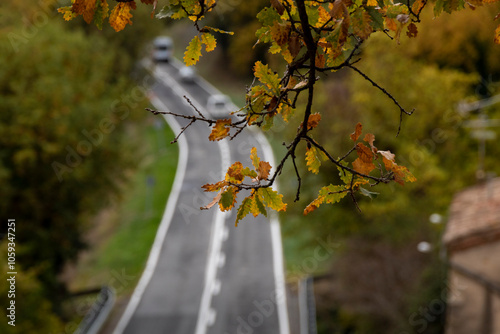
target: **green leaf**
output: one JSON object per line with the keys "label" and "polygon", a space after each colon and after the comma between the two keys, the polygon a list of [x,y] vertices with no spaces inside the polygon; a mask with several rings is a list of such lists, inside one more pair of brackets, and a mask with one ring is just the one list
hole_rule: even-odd
{"label": "green leaf", "polygon": [[231,210],[234,206],[236,202],[236,198],[237,190],[235,187],[228,187],[228,189],[221,194],[221,197],[219,202],[219,206],[221,211],[226,211]]}
{"label": "green leaf", "polygon": [[257,14],[257,19],[265,26],[271,26],[276,22],[281,22],[281,18],[278,12],[272,8],[267,7],[263,9]]}
{"label": "green leaf", "polygon": [[323,187],[319,192],[319,196],[317,197],[321,197],[324,198],[324,202],[330,204],[336,203],[340,201],[341,199],[347,195],[347,191],[344,191],[348,188],[347,187],[343,185],[332,185],[331,183],[331,185]]}
{"label": "green leaf", "polygon": [[246,197],[242,202],[237,211],[237,217],[235,222],[235,226],[237,226],[239,221],[241,220],[250,213],[253,205],[253,197]]}
{"label": "green leaf", "polygon": [[181,9],[180,6],[171,5],[167,5],[163,7],[157,15],[156,13],[156,18],[161,19],[167,18],[171,18],[173,14],[174,14],[180,10]]}
{"label": "green leaf", "polygon": [[256,191],[260,197],[261,195],[265,204],[270,208],[276,211],[285,211],[287,206],[282,200],[283,195],[280,194],[276,191],[269,187],[270,188],[260,188]]}
{"label": "green leaf", "polygon": [[353,174],[348,171],[344,170],[340,167],[337,167],[339,171],[339,175],[341,179],[344,184],[348,185],[351,183],[352,175]]}
{"label": "green leaf", "polygon": [[254,73],[261,83],[265,84],[269,88],[273,94],[277,96],[280,94],[279,83],[279,78],[278,74],[274,73],[269,69],[267,65],[262,64],[262,62],[256,61],[254,68]]}
{"label": "green leaf", "polygon": [[98,29],[102,31],[102,27],[104,20],[108,15],[109,8],[107,2],[98,0],[97,2],[96,9],[94,16],[94,22]]}
{"label": "green leaf", "polygon": [[253,198],[255,199],[253,203],[254,205],[254,207],[252,209],[252,213],[256,216],[260,213],[267,217],[267,211],[264,205],[258,195],[258,194]]}
{"label": "green leaf", "polygon": [[202,42],[199,36],[195,36],[188,45],[184,54],[184,62],[186,66],[190,66],[195,64],[198,62],[201,55]]}

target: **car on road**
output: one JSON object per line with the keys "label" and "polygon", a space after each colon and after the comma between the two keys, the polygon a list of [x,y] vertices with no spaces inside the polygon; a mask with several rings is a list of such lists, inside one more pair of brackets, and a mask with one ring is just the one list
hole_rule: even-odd
{"label": "car on road", "polygon": [[196,75],[196,72],[193,66],[183,66],[179,71],[179,76],[180,80],[186,83],[193,83],[195,79]]}
{"label": "car on road", "polygon": [[230,100],[228,96],[221,94],[212,95],[208,98],[207,105],[207,110],[213,117],[218,118],[228,118],[230,113],[229,106]]}
{"label": "car on road", "polygon": [[162,61],[166,62],[170,61],[173,56],[173,45],[174,47],[173,40],[169,37],[165,36],[161,36],[154,39],[153,44],[153,52],[152,57],[154,61],[158,62],[162,62]]}

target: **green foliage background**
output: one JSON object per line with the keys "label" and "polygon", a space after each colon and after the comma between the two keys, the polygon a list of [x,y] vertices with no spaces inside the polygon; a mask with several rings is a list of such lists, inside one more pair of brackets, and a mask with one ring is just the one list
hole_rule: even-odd
{"label": "green foliage background", "polygon": [[[76,259],[80,251],[87,246],[82,236],[92,226],[88,223],[95,214],[110,204],[120,200],[126,186],[135,172],[141,156],[141,141],[137,139],[137,129],[145,120],[144,107],[148,106],[142,83],[134,83],[131,78],[135,60],[143,54],[143,45],[158,33],[158,22],[151,20],[138,21],[134,29],[118,36],[112,35],[109,26],[102,32],[76,21],[67,26],[56,11],[59,2],[5,1],[0,9],[0,131],[0,199],[0,210],[3,219],[15,218],[17,223],[16,236],[17,303],[18,327],[0,328],[1,333],[57,333],[62,331],[63,322],[69,319],[62,306],[67,297],[66,287],[59,278],[64,266]],[[7,295],[2,287],[1,304],[7,305]],[[3,251],[0,263],[2,268],[7,265]],[[6,225],[2,223],[0,233],[6,233]],[[141,15],[149,17],[149,11],[145,9]],[[2,306],[1,316],[5,319],[5,310]]]}

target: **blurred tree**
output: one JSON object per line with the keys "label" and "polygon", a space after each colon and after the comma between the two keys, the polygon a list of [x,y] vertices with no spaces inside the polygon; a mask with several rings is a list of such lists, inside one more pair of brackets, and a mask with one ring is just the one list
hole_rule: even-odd
{"label": "blurred tree", "polygon": [[58,307],[64,294],[64,286],[56,279],[66,262],[75,259],[84,245],[82,234],[87,228],[86,219],[106,205],[112,197],[119,196],[121,187],[127,179],[137,162],[137,144],[130,139],[134,123],[143,118],[131,110],[142,110],[146,106],[145,81],[135,87],[128,78],[132,63],[127,53],[109,47],[109,43],[96,33],[88,36],[79,28],[66,29],[52,19],[56,12],[37,7],[27,12],[17,12],[12,9],[21,4],[15,1],[3,4],[1,15],[7,19],[0,24],[0,63],[9,65],[0,67],[0,152],[1,212],[18,221],[17,238],[17,261],[41,282],[45,296],[53,301],[53,306]]}
{"label": "blurred tree", "polygon": [[[43,286],[38,282],[36,272],[33,270],[26,271],[17,266],[17,273],[15,283],[15,295],[9,296],[10,286],[9,282],[0,284],[0,303],[2,306],[0,314],[2,320],[0,323],[0,332],[4,334],[48,333],[59,333],[63,332],[63,326],[57,315],[53,313],[51,305],[45,294]],[[0,269],[4,273],[9,272],[7,264],[7,246],[5,241],[0,244]],[[11,313],[7,308],[11,306],[11,301],[15,301],[15,319],[6,317]],[[7,324],[14,320],[14,326]]]}

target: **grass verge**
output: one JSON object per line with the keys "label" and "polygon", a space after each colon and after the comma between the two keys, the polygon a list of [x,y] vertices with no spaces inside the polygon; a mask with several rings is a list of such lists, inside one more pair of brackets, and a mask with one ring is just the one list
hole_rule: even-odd
{"label": "grass verge", "polygon": [[137,135],[144,143],[142,148],[143,156],[139,169],[135,171],[129,186],[124,191],[123,200],[99,215],[93,229],[89,233],[91,248],[82,255],[72,274],[73,278],[69,284],[70,290],[75,291],[107,285],[113,287],[116,291],[118,296],[129,294],[134,288],[141,275],[167,202],[176,171],[178,152],[178,146],[169,144],[170,139],[175,136],[162,118],[150,116],[141,124]]}

